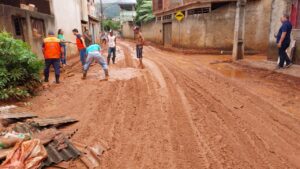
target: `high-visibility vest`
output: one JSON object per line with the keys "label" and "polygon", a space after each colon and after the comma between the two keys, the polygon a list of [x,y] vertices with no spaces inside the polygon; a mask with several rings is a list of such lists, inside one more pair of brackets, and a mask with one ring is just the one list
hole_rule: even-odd
{"label": "high-visibility vest", "polygon": [[81,38],[76,38],[76,42],[78,50],[84,49],[85,48]]}
{"label": "high-visibility vest", "polygon": [[54,37],[48,37],[44,39],[44,58],[47,59],[59,59],[61,56],[61,51],[60,40],[58,38]]}

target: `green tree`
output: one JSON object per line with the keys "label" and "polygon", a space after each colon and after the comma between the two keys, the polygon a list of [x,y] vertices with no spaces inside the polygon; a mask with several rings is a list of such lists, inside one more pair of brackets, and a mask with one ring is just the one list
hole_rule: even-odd
{"label": "green tree", "polygon": [[42,62],[37,58],[37,56],[32,53],[28,45],[24,41],[14,39],[10,34],[4,32],[0,33],[0,100],[17,99],[21,99],[30,96],[37,87],[41,84],[39,76],[41,70],[43,66]]}
{"label": "green tree", "polygon": [[114,30],[119,30],[121,27],[121,25],[119,21],[114,21],[110,19],[105,19],[107,20],[103,20],[102,25],[103,23],[103,27],[105,31]]}
{"label": "green tree", "polygon": [[136,24],[141,25],[141,23],[144,23],[154,20],[155,16],[153,15],[152,6],[152,0],[138,0],[137,2],[136,13],[137,11],[136,19],[135,17]]}

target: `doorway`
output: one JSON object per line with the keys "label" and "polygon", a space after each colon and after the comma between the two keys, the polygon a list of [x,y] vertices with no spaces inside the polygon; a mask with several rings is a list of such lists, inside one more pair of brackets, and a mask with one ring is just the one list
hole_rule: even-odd
{"label": "doorway", "polygon": [[172,23],[164,23],[163,26],[163,38],[164,46],[169,47],[173,46],[172,45]]}

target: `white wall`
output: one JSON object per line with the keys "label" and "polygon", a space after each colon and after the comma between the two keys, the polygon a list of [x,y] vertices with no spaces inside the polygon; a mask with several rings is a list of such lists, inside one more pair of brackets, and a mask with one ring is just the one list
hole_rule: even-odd
{"label": "white wall", "polygon": [[[53,9],[54,17],[55,15],[55,20],[56,30],[54,30],[57,34],[58,29],[63,29],[65,33],[65,40],[75,42],[75,37],[72,32],[73,28],[77,28],[81,34],[82,30],[81,25],[81,0],[52,0]],[[72,54],[70,55],[76,54],[77,50],[76,51],[76,46],[71,44],[68,44],[68,51],[67,49],[68,55]]]}

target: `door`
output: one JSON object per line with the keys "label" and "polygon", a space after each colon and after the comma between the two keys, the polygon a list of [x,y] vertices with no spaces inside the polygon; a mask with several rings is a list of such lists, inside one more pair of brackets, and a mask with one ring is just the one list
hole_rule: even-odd
{"label": "door", "polygon": [[163,38],[164,44],[166,47],[171,46],[172,46],[172,23],[164,23],[163,26]]}

